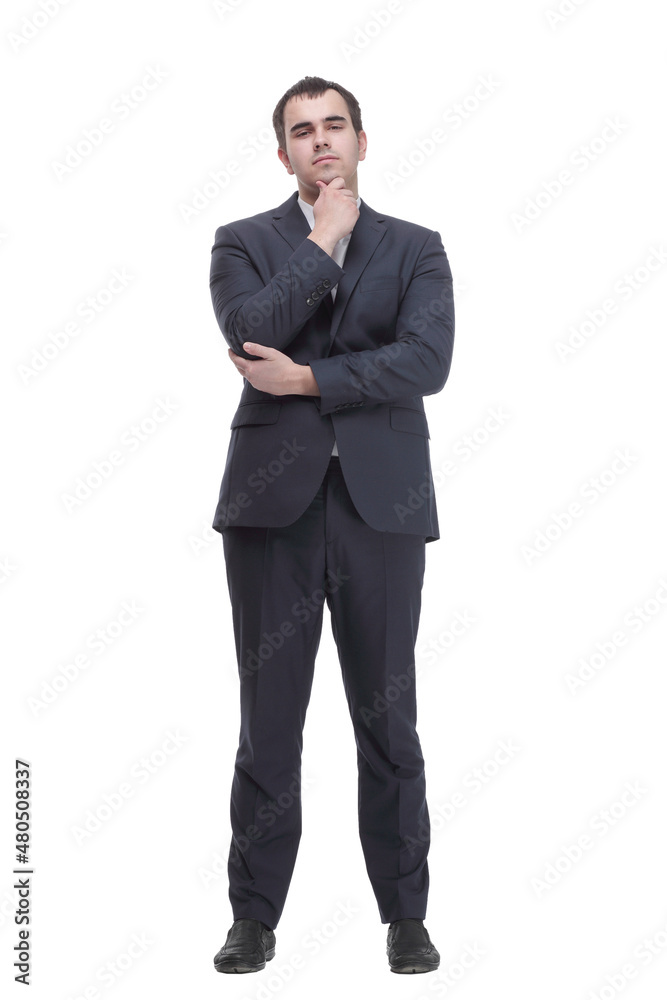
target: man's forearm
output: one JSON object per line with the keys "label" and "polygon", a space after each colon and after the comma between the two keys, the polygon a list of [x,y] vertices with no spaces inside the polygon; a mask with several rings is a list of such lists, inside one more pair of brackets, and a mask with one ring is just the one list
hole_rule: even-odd
{"label": "man's forearm", "polygon": [[433,232],[422,248],[407,290],[403,296],[391,342],[380,347],[329,355],[309,362],[319,388],[321,414],[331,413],[350,406],[390,402],[408,397],[429,395],[441,391],[449,374],[454,336],[454,310],[451,269],[438,233]]}
{"label": "man's forearm", "polygon": [[[217,232],[211,260],[210,288],[215,315],[227,343],[238,355],[243,355],[243,341],[250,339],[283,352],[320,305],[319,299],[312,296],[313,289],[322,282],[327,287],[335,286],[344,271],[317,240],[304,239],[278,273],[266,285],[246,249],[230,227],[220,227]],[[328,245],[331,241],[325,232],[323,243]]]}

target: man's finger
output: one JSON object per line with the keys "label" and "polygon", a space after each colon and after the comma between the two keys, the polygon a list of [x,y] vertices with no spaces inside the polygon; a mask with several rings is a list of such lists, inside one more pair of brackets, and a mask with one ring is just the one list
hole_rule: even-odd
{"label": "man's finger", "polygon": [[278,353],[275,349],[249,342],[243,343],[243,349],[246,353],[258,356],[261,358],[267,359]]}

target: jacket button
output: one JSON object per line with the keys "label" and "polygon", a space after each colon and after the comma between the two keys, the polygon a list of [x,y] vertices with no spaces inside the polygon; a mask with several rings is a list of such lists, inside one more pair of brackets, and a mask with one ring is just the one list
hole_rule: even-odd
{"label": "jacket button", "polygon": [[309,297],[306,300],[306,304],[309,306],[311,306],[315,304],[313,298]]}
{"label": "jacket button", "polygon": [[327,278],[325,279],[324,279],[322,283],[324,287],[328,289],[331,285],[331,281]]}
{"label": "jacket button", "polygon": [[312,299],[315,300],[319,299],[320,297],[320,295],[318,291],[313,291],[311,294]]}

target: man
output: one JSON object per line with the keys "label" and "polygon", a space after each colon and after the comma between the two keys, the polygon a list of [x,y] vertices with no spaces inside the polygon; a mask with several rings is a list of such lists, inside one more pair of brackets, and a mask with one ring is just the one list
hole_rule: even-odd
{"label": "man", "polygon": [[210,285],[214,310],[235,367],[244,377],[213,526],[222,533],[240,679],[241,727],[231,794],[232,839],[228,867],[234,922],[213,963],[221,973],[261,970],[275,954],[275,935],[295,863],[301,831],[300,775],[303,729],[326,600],[329,609],[356,740],[359,776],[359,831],[367,869],[387,935],[389,969],[403,974],[436,970],[440,958],[424,926],[428,888],[429,815],[425,795],[424,762],[417,733],[414,656],[427,542],[439,537],[422,396],[441,391],[449,373],[454,333],[451,271],[438,233],[376,212],[358,197],[357,166],[366,156],[367,140],[356,98],[337,83],[307,76],[287,91],[273,112],[279,158],[299,189],[278,208],[218,228],[212,250]]}

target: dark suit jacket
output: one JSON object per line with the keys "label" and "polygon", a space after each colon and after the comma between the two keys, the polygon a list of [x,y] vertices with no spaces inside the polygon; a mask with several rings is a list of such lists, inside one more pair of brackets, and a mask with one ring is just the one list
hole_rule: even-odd
{"label": "dark suit jacket", "polygon": [[[232,433],[213,526],[218,532],[231,525],[284,526],[296,520],[307,508],[325,475],[335,437],[346,484],[360,516],[375,530],[424,535],[429,542],[439,537],[428,444],[429,434],[422,397],[440,391],[449,375],[454,337],[454,313],[451,270],[438,232],[373,211],[363,200],[342,268],[308,237],[311,231],[294,193],[278,208],[217,228],[212,253],[210,287],[215,314],[226,342],[237,353],[247,357],[241,346],[246,340],[281,350],[299,364],[310,364],[322,396],[274,395],[257,390],[244,379],[240,402],[231,424]],[[329,292],[337,284],[335,303]]]}

